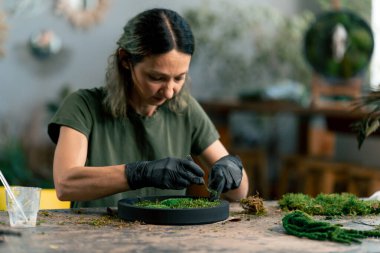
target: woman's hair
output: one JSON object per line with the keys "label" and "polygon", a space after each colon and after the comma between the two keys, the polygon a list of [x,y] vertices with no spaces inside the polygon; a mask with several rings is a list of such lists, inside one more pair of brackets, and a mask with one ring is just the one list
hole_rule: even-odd
{"label": "woman's hair", "polygon": [[[107,93],[104,102],[107,109],[114,117],[122,117],[127,115],[127,110],[129,95],[133,84],[130,70],[122,66],[123,61],[127,61],[133,66],[142,61],[147,56],[167,53],[174,49],[186,54],[193,55],[194,49],[194,39],[193,34],[189,25],[179,14],[174,11],[166,9],[151,9],[140,13],[129,21],[124,28],[124,32],[117,43],[118,47],[113,55],[109,57],[108,65],[106,75],[106,89]],[[182,88],[181,92],[168,101],[169,108],[173,111],[177,111],[186,106],[186,96],[188,96],[188,92],[186,85]],[[126,51],[123,59],[119,53],[120,49]],[[187,77],[186,84],[189,81]]]}

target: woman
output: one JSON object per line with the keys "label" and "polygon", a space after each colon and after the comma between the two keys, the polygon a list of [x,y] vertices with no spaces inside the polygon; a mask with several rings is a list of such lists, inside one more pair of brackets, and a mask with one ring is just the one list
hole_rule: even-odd
{"label": "woman", "polygon": [[190,184],[204,184],[202,169],[189,158],[189,154],[197,156],[210,167],[209,187],[228,200],[237,200],[247,195],[248,187],[248,180],[239,158],[230,155],[219,140],[219,136],[214,126],[199,105],[187,90],[188,74],[191,58],[194,51],[194,40],[192,32],[186,21],[174,11],[163,9],[153,9],[142,12],[128,22],[121,37],[117,43],[118,47],[110,59],[106,75],[106,87],[80,90],[67,97],[48,126],[49,137],[57,144],[54,157],[53,172],[58,199],[74,201],[72,207],[107,206],[116,206],[118,200],[128,197],[159,195],[183,195]]}

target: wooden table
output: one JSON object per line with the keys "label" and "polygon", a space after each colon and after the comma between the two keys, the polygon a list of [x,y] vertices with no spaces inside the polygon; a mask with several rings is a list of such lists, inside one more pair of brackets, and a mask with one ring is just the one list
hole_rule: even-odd
{"label": "wooden table", "polygon": [[[170,226],[141,224],[137,222],[132,223],[123,221],[111,216],[106,209],[75,209],[39,211],[38,224],[35,228],[14,229],[9,228],[8,216],[6,212],[0,212],[0,230],[20,231],[23,236],[4,236],[0,246],[0,252],[9,253],[36,252],[40,253],[49,252],[180,252],[380,252],[380,239],[365,239],[362,244],[344,245],[332,242],[318,241],[303,239],[285,234],[281,221],[284,213],[279,210],[276,202],[265,202],[265,206],[268,211],[267,215],[261,216],[250,215],[243,213],[241,207],[236,203],[231,204],[230,211],[230,217],[225,221],[212,224],[184,226]],[[368,229],[373,227],[366,225],[360,225],[359,222],[380,223],[380,216],[375,217],[359,217],[351,219],[342,219],[338,221],[346,226]]]}

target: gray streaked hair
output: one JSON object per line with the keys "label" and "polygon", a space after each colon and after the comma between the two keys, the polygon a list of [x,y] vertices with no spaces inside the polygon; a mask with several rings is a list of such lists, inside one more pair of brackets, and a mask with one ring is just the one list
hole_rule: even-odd
{"label": "gray streaked hair", "polygon": [[[108,65],[105,78],[106,96],[103,102],[106,107],[108,112],[114,117],[125,117],[127,114],[129,95],[133,85],[131,71],[122,66],[122,61],[129,61],[133,66],[142,61],[146,56],[162,54],[166,53],[174,49],[186,54],[193,55],[195,45],[193,34],[189,25],[179,14],[171,10],[165,9],[152,9],[140,13],[129,21],[124,28],[124,32],[117,43],[118,47],[115,52],[108,59]],[[187,98],[190,94],[188,89],[190,80],[187,75],[185,84],[181,91],[170,100],[168,102],[169,109],[175,112],[179,112],[187,106]],[[119,49],[126,51],[126,58],[122,59],[119,54]]]}

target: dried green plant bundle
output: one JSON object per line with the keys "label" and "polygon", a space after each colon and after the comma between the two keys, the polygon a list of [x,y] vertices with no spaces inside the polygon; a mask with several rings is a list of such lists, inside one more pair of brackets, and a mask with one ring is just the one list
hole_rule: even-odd
{"label": "dried green plant bundle", "polygon": [[369,201],[365,201],[360,199],[356,196],[352,194],[347,193],[337,194],[338,193],[330,194],[320,194],[314,198],[304,194],[300,193],[289,193],[282,196],[282,197],[278,202],[282,210],[289,211],[296,210],[300,210],[308,214],[313,215],[339,216],[348,215],[361,215],[380,214],[380,201],[373,200]]}
{"label": "dried green plant bundle", "polygon": [[160,201],[150,201],[146,200],[135,203],[135,205],[140,207],[159,208],[170,208],[175,209],[190,208],[203,208],[214,207],[220,205],[221,202],[219,200],[211,201],[209,199],[205,198],[170,198]]}
{"label": "dried green plant bundle", "polygon": [[263,203],[263,199],[259,197],[258,193],[257,195],[251,196],[249,196],[240,200],[240,204],[244,210],[248,213],[256,214],[257,215],[261,215],[266,213],[266,211]]}
{"label": "dried green plant bundle", "polygon": [[369,237],[380,237],[380,230],[364,230],[366,231],[350,229],[345,229],[338,225],[329,223],[315,220],[310,216],[303,212],[298,210],[286,214],[282,220],[283,226],[287,233],[293,235],[300,237],[304,237],[315,240],[327,240],[342,243],[348,244],[355,243],[362,243],[359,239],[363,239]]}

